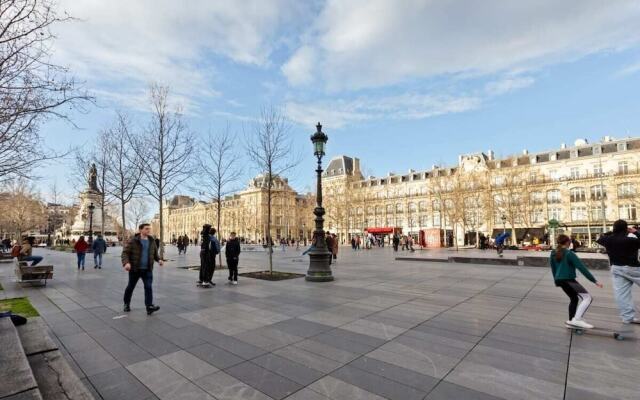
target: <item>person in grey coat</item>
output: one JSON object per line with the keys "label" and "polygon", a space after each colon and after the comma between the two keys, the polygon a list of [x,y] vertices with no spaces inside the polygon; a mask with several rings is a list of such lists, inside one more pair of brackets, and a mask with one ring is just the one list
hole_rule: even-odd
{"label": "person in grey coat", "polygon": [[94,256],[94,269],[102,269],[102,264],[103,254],[107,251],[107,246],[106,242],[101,234],[98,234],[96,239],[92,243],[92,249]]}

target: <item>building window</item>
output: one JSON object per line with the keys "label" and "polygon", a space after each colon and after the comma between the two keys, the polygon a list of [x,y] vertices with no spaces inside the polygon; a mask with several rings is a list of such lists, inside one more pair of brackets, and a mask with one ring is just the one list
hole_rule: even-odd
{"label": "building window", "polygon": [[591,208],[591,220],[594,221],[600,221],[606,218],[605,217],[606,208],[605,207],[605,212],[603,212],[603,208],[599,205]]}
{"label": "building window", "polygon": [[619,218],[621,219],[633,221],[637,220],[637,213],[635,204],[625,204],[619,206]]}
{"label": "building window", "polygon": [[602,185],[596,185],[591,187],[590,192],[591,190],[591,199],[594,200],[601,200],[606,198],[606,189],[607,188]]}
{"label": "building window", "polygon": [[386,212],[389,214],[393,214],[393,206],[392,204],[388,204],[386,207]]}
{"label": "building window", "polygon": [[573,202],[584,202],[586,199],[586,193],[585,188],[581,187],[570,188],[570,201]]}
{"label": "building window", "polygon": [[416,212],[417,210],[416,204],[411,202],[411,203],[408,204],[408,211],[411,212]]}
{"label": "building window", "polygon": [[434,211],[433,218],[433,226],[436,227],[440,227],[441,225],[441,215],[440,211]]}
{"label": "building window", "polygon": [[500,186],[504,185],[505,181],[505,177],[501,175],[498,175],[493,177],[493,182],[495,186]]}
{"label": "building window", "polygon": [[544,214],[542,209],[537,209],[532,212],[531,219],[533,223],[539,223],[543,222]]}
{"label": "building window", "polygon": [[579,179],[580,177],[580,172],[578,167],[571,167],[570,171],[570,175],[571,179]]}
{"label": "building window", "polygon": [[559,178],[559,174],[558,170],[550,170],[549,172],[549,176],[551,180],[558,180]]}
{"label": "building window", "polygon": [[548,216],[549,220],[554,219],[558,221],[562,221],[562,208],[558,207],[550,207],[548,210]]}
{"label": "building window", "polygon": [[425,201],[420,201],[418,205],[419,210],[422,211],[426,211],[427,209],[427,202]]}
{"label": "building window", "polygon": [[571,220],[574,221],[583,221],[587,220],[587,211],[585,206],[572,206],[571,209]]}
{"label": "building window", "polygon": [[560,203],[561,201],[561,195],[560,190],[551,190],[547,191],[547,202],[550,204]]}
{"label": "building window", "polygon": [[397,203],[395,209],[397,213],[402,213],[403,211],[403,207],[402,203]]}
{"label": "building window", "polygon": [[636,194],[636,185],[630,182],[626,182],[619,185],[618,186],[618,197],[621,198],[627,198],[634,197]]}
{"label": "building window", "polygon": [[535,204],[539,204],[543,202],[544,198],[544,194],[541,192],[533,192],[530,194],[531,198],[530,196],[531,201]]}
{"label": "building window", "polygon": [[597,177],[601,176],[603,171],[601,163],[599,163],[593,165],[593,175]]}
{"label": "building window", "polygon": [[618,164],[618,173],[621,174],[628,174],[629,172],[628,161],[619,161]]}

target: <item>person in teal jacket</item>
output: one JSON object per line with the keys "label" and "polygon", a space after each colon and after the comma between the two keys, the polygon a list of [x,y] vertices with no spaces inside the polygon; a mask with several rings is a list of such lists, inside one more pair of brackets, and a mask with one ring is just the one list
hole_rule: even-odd
{"label": "person in teal jacket", "polygon": [[576,269],[578,269],[587,279],[595,284],[599,289],[603,287],[589,271],[580,260],[575,253],[569,250],[571,243],[571,238],[566,235],[559,235],[557,239],[557,248],[551,252],[550,259],[550,265],[554,279],[555,285],[561,287],[570,299],[569,310],[569,320],[565,323],[571,327],[589,329],[594,326],[584,321],[583,317],[592,302],[592,297],[582,285],[576,281]]}

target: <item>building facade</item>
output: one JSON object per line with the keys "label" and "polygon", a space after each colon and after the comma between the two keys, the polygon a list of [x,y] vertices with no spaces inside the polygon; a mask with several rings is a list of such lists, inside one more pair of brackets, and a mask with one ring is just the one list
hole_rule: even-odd
{"label": "building facade", "polygon": [[[459,155],[457,165],[447,166],[434,165],[431,169],[419,171],[411,170],[404,174],[390,173],[383,177],[363,176],[358,158],[339,156],[329,161],[322,177],[325,213],[325,230],[336,234],[342,243],[347,243],[352,237],[372,234],[389,237],[395,233],[414,236],[416,243],[429,247],[475,244],[480,234],[493,237],[505,230],[510,230],[519,243],[533,243],[547,239],[548,233],[566,232],[589,244],[619,217],[635,224],[639,221],[637,208],[640,202],[640,138],[615,139],[605,136],[600,142],[591,144],[582,139],[569,146],[561,145],[558,149],[536,153],[525,151],[518,155],[498,158],[491,152]],[[234,231],[248,242],[262,242],[266,236],[267,206],[267,180],[261,175],[250,181],[246,189],[223,199],[221,211],[221,238]],[[279,177],[274,181],[271,223],[271,237],[275,240],[286,238],[299,240],[310,239],[314,228],[313,214],[315,195],[299,195],[288,184],[287,180]],[[217,224],[216,201],[204,202],[185,196],[176,196],[164,205],[164,237],[166,242],[185,234],[192,238],[197,237],[204,223]],[[154,232],[159,231],[157,218],[154,222]],[[557,224],[558,228],[551,232],[549,228]]]}
{"label": "building facade", "polygon": [[[267,235],[268,207],[268,181],[263,174],[251,180],[244,190],[224,198],[221,202],[221,220],[219,237],[227,237],[232,230],[241,238],[248,242],[255,243],[263,243]],[[315,204],[315,196],[308,194],[299,194],[290,187],[286,178],[274,177],[272,188],[271,227],[271,236],[275,242],[282,238],[300,240],[310,239],[313,231],[313,208]],[[187,196],[178,195],[165,202],[163,210],[164,217],[164,240],[170,242],[182,235],[186,235],[191,239],[197,238],[204,224],[217,225],[218,206],[215,200],[207,202],[198,200]],[[159,232],[159,221],[157,216],[152,222],[153,232]]]}
{"label": "building facade", "polygon": [[591,144],[581,138],[571,147],[563,145],[555,150],[532,154],[525,150],[522,154],[498,159],[493,152],[460,155],[457,165],[447,167],[434,165],[430,170],[418,171],[411,170],[404,174],[389,173],[386,177],[363,177],[360,171],[358,158],[342,156],[332,159],[323,175],[324,196],[327,213],[325,226],[328,231],[335,232],[343,243],[355,235],[364,235],[369,232],[379,235],[398,233],[412,235],[417,242],[425,246],[444,246],[474,244],[480,234],[492,236],[509,228],[521,243],[545,239],[550,227],[559,224],[558,230],[574,235],[580,240],[590,242],[620,218],[637,224],[640,180],[640,138],[615,139],[606,136],[600,142]]}

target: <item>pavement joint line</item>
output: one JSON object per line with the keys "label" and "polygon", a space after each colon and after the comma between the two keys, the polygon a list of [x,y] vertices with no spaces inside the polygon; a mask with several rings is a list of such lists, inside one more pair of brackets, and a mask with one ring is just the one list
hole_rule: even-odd
{"label": "pavement joint line", "polygon": [[[546,274],[542,274],[542,275],[529,289],[516,304],[515,304],[504,314],[502,318],[498,321],[482,336],[480,340],[475,343],[465,354],[439,381],[427,394],[426,399],[432,391],[451,374],[479,344],[482,340],[486,338],[509,314],[525,300],[530,292],[542,281]],[[514,273],[496,282],[492,285],[481,292],[473,296],[472,298],[478,295],[487,290],[506,279],[510,277],[517,272],[521,272],[519,267]],[[566,379],[565,381],[565,388],[566,386]]]}
{"label": "pavement joint line", "polygon": [[569,349],[567,357],[567,364],[565,377],[564,388],[563,396],[563,400],[566,399],[566,394],[568,382],[568,380],[570,365],[571,352],[573,336],[574,336],[574,331],[572,330],[570,337],[569,345]]}

